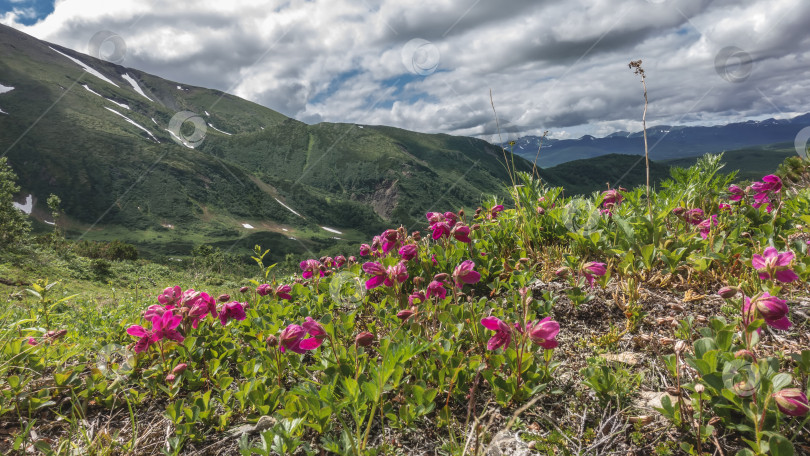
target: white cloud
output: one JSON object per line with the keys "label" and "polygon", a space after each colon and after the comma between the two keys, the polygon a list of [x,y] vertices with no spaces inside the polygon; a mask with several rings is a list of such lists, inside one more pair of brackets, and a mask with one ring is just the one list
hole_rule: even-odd
{"label": "white cloud", "polygon": [[[649,123],[720,123],[744,118],[806,111],[810,96],[810,84],[803,75],[810,69],[810,30],[806,26],[810,3],[803,0],[666,0],[662,2],[593,0],[513,1],[434,0],[357,2],[350,0],[236,0],[227,3],[211,0],[198,0],[191,9],[184,2],[119,0],[58,0],[52,14],[32,27],[19,24],[19,13],[10,12],[0,16],[0,21],[43,39],[87,53],[89,39],[98,31],[111,30],[127,42],[127,54],[122,64],[180,82],[228,91],[301,120],[386,124],[420,131],[478,135],[490,140],[495,128],[489,93],[491,88],[500,120],[524,134],[540,134],[547,129],[555,137],[600,134],[639,128],[643,102],[640,80],[626,66],[630,60],[643,58],[650,98]],[[437,72],[424,76],[410,74],[402,63],[401,48],[414,37],[432,41],[440,55]],[[726,46],[737,46],[752,57],[751,73],[743,83],[724,80],[715,69],[715,57]]]}

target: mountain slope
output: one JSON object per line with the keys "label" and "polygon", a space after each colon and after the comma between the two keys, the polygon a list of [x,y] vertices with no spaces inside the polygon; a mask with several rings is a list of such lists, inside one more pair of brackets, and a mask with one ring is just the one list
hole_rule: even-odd
{"label": "mountain slope", "polygon": [[[340,240],[367,238],[393,222],[416,228],[424,223],[424,210],[454,208],[476,204],[483,194],[503,194],[506,176],[501,149],[479,140],[441,135],[428,135],[390,128],[328,123],[307,125],[256,104],[222,92],[170,81],[38,40],[0,24],[0,85],[14,88],[0,95],[0,152],[8,156],[26,196],[31,193],[37,202],[35,214],[47,222],[43,202],[51,192],[61,196],[67,227],[73,235],[93,239],[120,237],[167,254],[187,253],[192,243],[217,243],[230,248],[252,248],[251,242],[271,242],[276,260],[284,254],[318,249]],[[194,149],[172,138],[180,135],[193,142],[195,126],[186,121],[179,131],[169,132],[172,118],[185,110],[196,113],[205,135]],[[527,170],[531,165],[517,158],[517,168]]]}

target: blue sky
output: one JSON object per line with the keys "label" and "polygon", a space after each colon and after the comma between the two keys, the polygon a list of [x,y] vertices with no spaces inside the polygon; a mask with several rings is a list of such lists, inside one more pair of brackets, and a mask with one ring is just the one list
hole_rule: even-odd
{"label": "blue sky", "polygon": [[19,11],[19,23],[25,25],[32,25],[52,13],[54,9],[54,1],[44,0],[0,0],[0,11],[4,12],[13,11]]}
{"label": "blue sky", "polygon": [[521,134],[540,134],[547,129],[552,137],[604,136],[616,131],[639,131],[643,102],[640,80],[626,67],[630,60],[643,59],[649,93],[648,124],[705,125],[771,117],[784,118],[806,112],[810,102],[810,84],[805,76],[810,70],[810,2],[803,0],[368,0],[193,0],[61,0],[54,2],[0,0],[0,22],[40,38],[87,53],[91,38],[101,32],[117,34],[128,50],[121,64],[179,82],[227,91],[308,123],[323,121],[389,125],[414,130],[491,138],[494,133],[493,101],[500,121]]}

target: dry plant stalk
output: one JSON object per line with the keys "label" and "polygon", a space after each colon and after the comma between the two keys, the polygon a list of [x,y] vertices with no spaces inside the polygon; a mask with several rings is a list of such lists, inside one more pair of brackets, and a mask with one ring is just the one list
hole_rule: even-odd
{"label": "dry plant stalk", "polygon": [[648,106],[648,100],[645,71],[642,67],[642,60],[638,60],[629,62],[629,68],[633,69],[635,74],[640,76],[643,88],[644,100],[644,109],[642,118],[644,147],[645,151],[646,175],[646,193],[648,204],[648,209],[651,223],[654,227],[654,218],[652,208],[650,193],[650,171],[649,156],[648,143],[646,131],[646,117]]}

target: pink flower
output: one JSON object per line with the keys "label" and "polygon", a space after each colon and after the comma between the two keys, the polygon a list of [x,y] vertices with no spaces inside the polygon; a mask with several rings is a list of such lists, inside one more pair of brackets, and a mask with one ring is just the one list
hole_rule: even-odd
{"label": "pink flower", "polygon": [[810,410],[810,404],[808,404],[808,398],[802,391],[796,388],[785,388],[772,395],[776,403],[779,410],[783,413],[790,416],[805,416]]}
{"label": "pink flower", "polygon": [[393,287],[397,282],[400,283],[404,282],[408,277],[407,269],[405,265],[405,262],[401,261],[395,265],[388,267],[386,273],[386,277],[384,280],[384,284],[389,287]]}
{"label": "pink flower", "polygon": [[756,192],[779,192],[782,187],[782,180],[777,176],[772,174],[763,177],[761,182],[756,182],[751,185],[752,190]]}
{"label": "pink flower", "polygon": [[688,223],[693,225],[697,225],[701,223],[704,219],[704,210],[697,208],[692,208],[694,209],[685,210],[682,214],[683,219]]}
{"label": "pink flower", "polygon": [[558,343],[555,338],[559,332],[560,328],[558,323],[550,319],[550,317],[547,317],[534,324],[527,325],[527,332],[532,342],[546,349],[552,349],[558,346]]}
{"label": "pink flower", "polygon": [[787,330],[792,324],[787,317],[789,310],[786,301],[773,296],[766,292],[752,301],[747,297],[745,297],[744,313],[749,313],[751,309],[756,309],[757,313],[763,318],[768,325],[776,329]]}
{"label": "pink flower", "polygon": [[280,285],[275,289],[275,293],[276,297],[280,299],[284,299],[289,301],[292,300],[291,292],[293,288],[289,285]]}
{"label": "pink flower", "polygon": [[164,306],[156,304],[149,306],[145,312],[144,310],[143,316],[147,321],[151,321],[154,317],[160,317],[168,310]]}
{"label": "pink flower", "polygon": [[335,265],[337,268],[341,268],[346,262],[346,260],[345,256],[341,255],[339,255],[334,258],[335,264]]}
{"label": "pink flower", "polygon": [[370,345],[374,341],[375,335],[367,331],[363,331],[356,336],[355,341],[356,345],[360,347],[366,347]]}
{"label": "pink flower", "polygon": [[155,342],[162,339],[172,340],[178,342],[182,342],[185,338],[175,329],[182,321],[182,316],[178,315],[173,315],[172,311],[167,311],[160,317],[152,320],[152,331]]}
{"label": "pink flower", "polygon": [[234,301],[223,305],[223,309],[219,314],[219,318],[222,325],[226,325],[227,321],[231,319],[242,321],[246,319],[246,314],[244,309],[243,304],[236,301]]}
{"label": "pink flower", "polygon": [[[135,343],[134,350],[137,354],[147,350],[152,344],[158,340],[154,336],[153,332],[146,329],[139,325],[132,325],[127,330],[127,334],[138,338],[140,339]],[[156,317],[156,319],[160,319],[162,317]]]}
{"label": "pink flower", "polygon": [[383,253],[387,254],[391,250],[395,248],[400,244],[399,235],[398,231],[393,229],[389,229],[384,231],[380,237],[382,243],[382,247]]}
{"label": "pink flower", "polygon": [[588,262],[583,265],[581,271],[585,277],[589,285],[593,288],[594,284],[595,277],[600,277],[605,275],[606,271],[605,263],[593,262]]}
{"label": "pink flower", "polygon": [[172,373],[173,374],[177,374],[177,375],[181,374],[186,371],[186,370],[188,366],[186,363],[181,363],[179,364],[173,368]]}
{"label": "pink flower", "polygon": [[431,257],[431,259],[433,266],[437,266],[438,264],[438,262],[435,256],[435,254],[432,254]]}
{"label": "pink flower", "polygon": [[302,326],[295,324],[290,324],[281,332],[279,337],[280,347],[280,351],[283,353],[289,350],[295,353],[301,354],[305,353],[305,349],[300,348],[300,342],[306,336],[306,331]]}
{"label": "pink flower", "polygon": [[411,244],[407,244],[399,249],[398,253],[404,261],[409,261],[417,256],[418,250],[416,245]]}
{"label": "pink flower", "polygon": [[33,337],[29,337],[28,341],[27,339],[27,344],[33,346],[35,346],[39,344],[35,338]]}
{"label": "pink flower", "polygon": [[387,272],[385,268],[380,264],[376,262],[367,262],[362,265],[363,271],[372,276],[365,284],[366,289],[372,289],[382,285],[387,278]]}
{"label": "pink flower", "polygon": [[700,230],[700,234],[703,239],[707,238],[710,232],[712,226],[718,226],[717,215],[711,215],[710,217],[704,220],[697,225]]}
{"label": "pink flower", "polygon": [[438,297],[440,299],[445,299],[447,292],[446,288],[444,283],[440,281],[434,280],[428,285],[427,290],[427,295],[426,295],[428,299],[434,296]]}
{"label": "pink flower", "polygon": [[437,240],[443,237],[446,237],[450,235],[451,231],[450,225],[446,222],[440,222],[435,224],[431,225],[432,233],[432,239]]}
{"label": "pink flower", "polygon": [[731,211],[731,205],[724,203],[719,203],[718,206],[718,210],[721,211]]}
{"label": "pink flower", "polygon": [[503,347],[508,348],[511,342],[512,329],[505,323],[496,317],[489,316],[491,317],[486,317],[481,320],[481,324],[486,328],[495,331],[495,333],[489,340],[487,346],[487,350],[495,350],[498,348]]}
{"label": "pink flower", "polygon": [[270,284],[265,283],[260,285],[256,288],[256,292],[261,296],[265,296],[269,294],[272,290],[272,288]]}
{"label": "pink flower", "polygon": [[728,191],[731,195],[729,198],[730,201],[740,201],[745,195],[745,191],[740,188],[740,187],[736,185],[733,185],[729,186]]}
{"label": "pink flower", "polygon": [[461,224],[457,224],[457,225],[453,227],[450,234],[457,240],[464,243],[469,243],[473,242],[469,236],[471,231],[469,227],[465,225]]}
{"label": "pink flower", "polygon": [[169,306],[174,306],[179,304],[183,292],[180,286],[176,286],[172,287],[168,287],[158,296],[158,300],[161,304]]}
{"label": "pink flower", "polygon": [[206,293],[201,293],[194,302],[189,312],[189,317],[193,319],[192,323],[192,327],[196,329],[198,326],[200,321],[204,319],[209,314],[216,319],[217,313],[216,303],[214,299]]}
{"label": "pink flower", "polygon": [[312,278],[315,272],[319,273],[320,277],[323,277],[323,271],[320,270],[321,264],[318,260],[310,259],[301,262],[299,266],[303,270],[302,276],[304,279],[308,279]]}
{"label": "pink flower", "polygon": [[504,210],[504,206],[502,205],[497,205],[493,207],[488,211],[488,213],[487,218],[493,220],[497,218],[498,214]]}
{"label": "pink flower", "polygon": [[313,350],[321,346],[324,340],[328,336],[322,325],[311,317],[307,316],[302,326],[311,337],[301,340],[298,347],[304,350]]}
{"label": "pink flower", "polygon": [[465,260],[454,269],[453,276],[455,283],[458,288],[462,288],[464,283],[469,284],[476,284],[481,278],[480,273],[474,271],[475,263],[471,260]]}
{"label": "pink flower", "polygon": [[612,209],[616,206],[620,205],[623,199],[623,197],[619,191],[615,189],[610,189],[602,193],[602,207],[601,212],[612,216]]}
{"label": "pink flower", "polygon": [[752,258],[752,266],[757,270],[760,279],[767,280],[772,278],[781,282],[788,283],[799,280],[799,276],[789,268],[794,256],[793,252],[789,251],[780,253],[773,247],[768,247],[764,250],[763,255],[754,254]]}
{"label": "pink flower", "polygon": [[409,295],[408,302],[409,306],[414,306],[422,303],[426,301],[425,293],[414,289],[413,294]]}
{"label": "pink flower", "polygon": [[372,250],[370,245],[366,244],[361,244],[359,252],[360,256],[366,256],[370,255]]}

